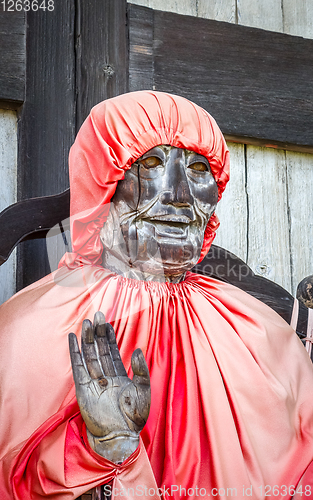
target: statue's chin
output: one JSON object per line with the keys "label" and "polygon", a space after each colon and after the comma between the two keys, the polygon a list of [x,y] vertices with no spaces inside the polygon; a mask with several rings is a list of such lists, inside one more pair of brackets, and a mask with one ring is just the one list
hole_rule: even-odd
{"label": "statue's chin", "polygon": [[122,226],[121,237],[115,241],[108,240],[108,234],[115,234],[113,230],[101,235],[101,240],[104,246],[103,265],[119,274],[138,279],[153,280],[155,276],[157,281],[168,281],[168,278],[181,276],[196,265],[199,260],[202,247],[205,223],[203,227],[195,226],[189,226],[182,230],[176,225],[171,226],[163,224],[156,225],[145,223],[139,231],[133,224]]}
{"label": "statue's chin", "polygon": [[157,275],[163,274],[164,276],[181,275],[195,266],[199,259],[201,251],[201,244],[200,240],[194,241],[165,240],[156,242],[154,239],[150,239],[140,250],[134,263],[133,261],[133,267],[139,268],[141,272]]}

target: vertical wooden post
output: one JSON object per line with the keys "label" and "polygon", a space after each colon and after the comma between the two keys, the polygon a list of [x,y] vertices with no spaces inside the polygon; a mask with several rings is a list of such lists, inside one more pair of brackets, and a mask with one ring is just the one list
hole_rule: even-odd
{"label": "vertical wooden post", "polygon": [[[39,196],[55,194],[68,188],[68,153],[78,129],[88,114],[92,106],[104,99],[127,91],[128,60],[127,33],[127,0],[69,0],[65,2],[56,2],[54,12],[29,12],[27,18],[26,48],[27,54],[26,83],[26,98],[19,117],[18,192],[18,200]],[[20,245],[18,256],[18,265],[17,288],[21,289],[50,272],[46,249],[46,242],[42,241],[27,241]]]}
{"label": "vertical wooden post", "polygon": [[[54,194],[62,191],[68,187],[67,157],[70,146],[74,139],[75,131],[75,88],[74,29],[75,9],[74,0],[65,2],[56,2],[54,11],[27,12],[26,51],[26,91],[25,100],[20,112],[18,128],[18,200],[39,196]],[[47,274],[50,270],[46,250],[45,240],[23,242],[18,250],[17,277],[17,288],[20,289]]]}
{"label": "vertical wooden post", "polygon": [[110,98],[128,91],[128,47],[127,24],[127,0],[77,0],[76,31],[77,105],[77,130],[81,125],[93,106],[105,99]]}

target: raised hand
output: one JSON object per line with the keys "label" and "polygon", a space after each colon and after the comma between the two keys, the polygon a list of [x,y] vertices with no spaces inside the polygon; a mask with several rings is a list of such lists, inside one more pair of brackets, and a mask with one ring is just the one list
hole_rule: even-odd
{"label": "raised hand", "polygon": [[69,346],[77,399],[82,416],[86,424],[88,439],[91,446],[97,453],[114,462],[122,462],[135,450],[139,442],[139,434],[146,422],[149,414],[150,404],[150,381],[149,372],[142,352],[139,348],[134,351],[131,360],[131,364],[134,375],[132,380],[128,377],[119,353],[113,328],[110,324],[106,323],[103,313],[96,312],[93,325],[89,320],[84,320],[82,327],[82,355],[80,351],[75,333],[69,333]]}

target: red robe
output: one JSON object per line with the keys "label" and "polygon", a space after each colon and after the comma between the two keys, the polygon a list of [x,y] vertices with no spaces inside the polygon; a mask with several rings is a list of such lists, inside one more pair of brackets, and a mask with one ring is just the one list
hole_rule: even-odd
{"label": "red robe", "polygon": [[[102,246],[99,235],[105,221],[117,183],[135,160],[156,145],[167,144],[192,150],[207,157],[221,196],[229,176],[228,150],[217,125],[207,112],[185,99],[167,94],[149,91],[127,94],[104,102],[94,108],[81,129],[70,154],[72,252],[63,258],[60,270],[20,292],[0,308],[1,335],[0,340],[0,500],[59,499],[75,498],[92,487],[115,478],[116,498],[120,497],[118,487],[133,488],[138,497],[151,498],[158,484],[166,496],[193,498],[200,496],[264,499],[266,485],[278,487],[272,495],[285,500],[293,495],[288,485],[296,484],[313,459],[313,368],[306,352],[294,332],[274,311],[240,290],[224,283],[189,273],[183,283],[175,284],[136,281],[117,276],[101,267]],[[143,445],[119,467],[92,452],[86,443],[84,428],[75,398],[67,337],[72,330],[79,338],[83,319],[91,319],[97,310],[102,310],[115,329],[123,360],[128,369],[133,350],[139,346],[143,351],[151,374],[152,402],[150,416],[141,434]],[[218,222],[214,214],[206,227],[201,256],[205,255],[214,237]]]}
{"label": "red robe", "polygon": [[[191,273],[179,284],[144,282],[126,279],[95,266],[87,269],[84,278],[81,269],[62,271],[57,283],[49,276],[29,287],[2,306],[1,317],[7,343],[1,351],[1,399],[2,405],[1,432],[2,478],[0,482],[0,499],[74,498],[95,485],[104,483],[117,476],[116,488],[143,486],[155,487],[148,462],[142,448],[120,467],[90,452],[83,434],[83,424],[75,399],[67,339],[69,329],[79,336],[82,320],[100,309],[115,328],[122,357],[129,368],[132,351],[139,346],[143,350],[151,376],[152,404],[149,419],[141,435],[158,485],[178,499],[186,493],[186,498],[220,490],[220,498],[227,498],[227,488],[236,488],[238,498],[242,498],[242,489],[252,488],[254,500],[264,498],[265,485],[295,485],[313,458],[313,404],[312,400],[313,372],[311,363],[304,348],[292,329],[277,314],[262,303],[233,286]],[[89,285],[82,285],[87,273]],[[281,491],[279,498],[289,498]]]}

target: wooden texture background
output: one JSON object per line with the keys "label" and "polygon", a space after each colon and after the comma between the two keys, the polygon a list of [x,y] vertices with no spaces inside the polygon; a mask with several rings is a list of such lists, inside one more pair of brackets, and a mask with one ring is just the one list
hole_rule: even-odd
{"label": "wooden texture background", "polygon": [[180,95],[192,100],[212,114],[226,136],[254,144],[275,144],[281,147],[313,153],[313,40],[217,21],[155,10],[136,5],[130,7],[128,16],[130,48],[129,79],[129,91],[150,88]]}
{"label": "wooden texture background", "polygon": [[[19,112],[18,155],[18,200],[34,197],[59,193],[68,187],[68,151],[75,137],[75,88],[74,39],[75,21],[74,10],[75,4],[74,0],[70,0],[58,4],[58,8],[51,12],[45,11],[27,12],[26,45],[26,91],[25,102]],[[17,288],[21,289],[33,281],[39,279],[50,271],[45,240],[23,242],[19,245],[17,265]]]}
{"label": "wooden texture background", "polygon": [[[17,181],[17,119],[15,111],[7,110],[0,110],[0,197],[0,212],[16,201]],[[15,291],[16,261],[16,252],[14,251],[7,262],[0,267],[0,304],[12,295]]]}
{"label": "wooden texture background", "polygon": [[25,95],[25,38],[26,30],[25,25],[24,12],[0,12],[0,46],[0,101],[0,108],[16,108],[16,105],[23,102]]}
{"label": "wooden texture background", "polygon": [[[26,26],[26,89],[25,102],[19,111],[18,155],[18,200],[59,193],[65,190],[69,185],[68,172],[68,153],[79,128],[93,106],[102,100],[127,91],[126,50],[126,32],[125,17],[126,1],[96,0],[68,0],[57,5],[53,12],[28,12]],[[46,241],[27,241],[20,244],[18,249],[17,276],[17,289],[21,289],[50,272],[52,254],[53,268],[64,253],[63,239],[56,236],[48,243],[49,257],[46,248]]]}
{"label": "wooden texture background", "polygon": [[249,0],[132,0],[131,3],[148,7],[155,9],[211,19],[274,31],[309,38],[313,38],[313,3],[309,0],[303,0],[296,2],[292,0]]}

